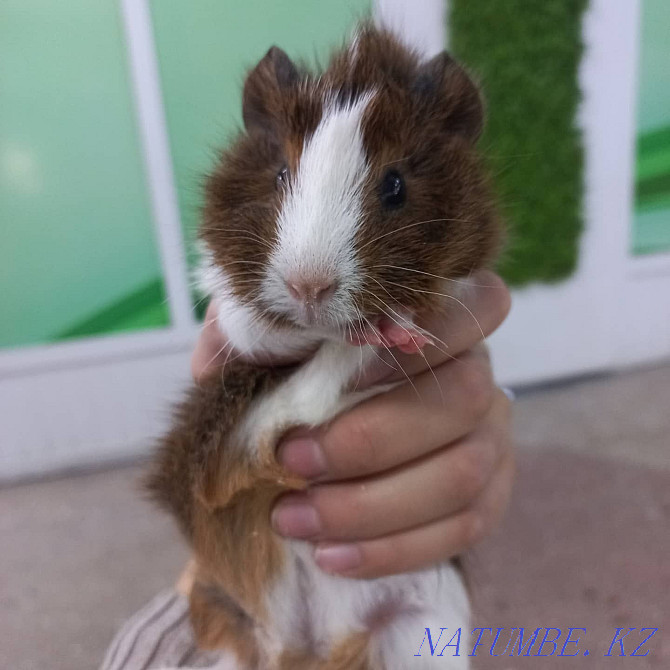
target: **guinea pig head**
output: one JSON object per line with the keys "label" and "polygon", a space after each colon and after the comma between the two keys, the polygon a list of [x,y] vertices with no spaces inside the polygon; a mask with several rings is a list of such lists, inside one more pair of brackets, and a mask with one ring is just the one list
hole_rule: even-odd
{"label": "guinea pig head", "polygon": [[483,109],[479,91],[465,71],[445,52],[425,62],[389,33],[365,24],[351,44],[334,55],[327,69],[318,77],[295,65],[284,52],[274,46],[247,76],[243,94],[244,131],[226,152],[208,181],[202,237],[230,292],[256,311],[260,319],[343,334],[353,323],[372,322],[383,314],[414,313],[433,308],[453,280],[457,281],[491,262],[499,246],[500,226],[485,175],[474,147],[483,125]]}

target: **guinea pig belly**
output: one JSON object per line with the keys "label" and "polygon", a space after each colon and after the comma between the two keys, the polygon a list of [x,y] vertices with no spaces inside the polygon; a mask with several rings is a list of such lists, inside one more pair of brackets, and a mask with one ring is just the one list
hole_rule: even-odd
{"label": "guinea pig belly", "polygon": [[439,652],[460,629],[465,642],[469,621],[469,606],[467,594],[460,572],[451,562],[417,572],[372,580],[355,580],[326,574],[314,564],[311,545],[303,542],[287,541],[285,569],[266,596],[266,609],[275,641],[284,648],[275,667],[296,669],[309,668],[324,670],[397,670],[443,668],[450,670],[465,670],[469,667],[467,654],[451,655],[448,647],[443,655],[432,654],[428,644],[424,642],[426,627],[431,630],[433,647],[440,645]]}

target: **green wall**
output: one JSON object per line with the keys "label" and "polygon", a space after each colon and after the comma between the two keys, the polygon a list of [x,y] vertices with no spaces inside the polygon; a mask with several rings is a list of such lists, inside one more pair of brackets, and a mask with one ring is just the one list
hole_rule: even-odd
{"label": "green wall", "polygon": [[635,214],[632,235],[632,246],[635,254],[655,253],[670,250],[670,2],[666,0],[642,0],[642,21],[640,41],[639,88],[637,119],[638,137],[637,146]]}
{"label": "green wall", "polygon": [[354,22],[370,11],[370,0],[340,0],[336,2],[323,2],[315,0],[247,0],[243,3],[232,0],[154,0],[151,4],[163,92],[183,225],[187,239],[192,242],[198,221],[202,177],[212,165],[216,151],[241,124],[241,90],[245,72],[261,58],[272,44],[278,45],[294,58],[311,60],[322,59],[349,34]]}
{"label": "green wall", "polygon": [[[118,4],[111,0],[3,0],[0,4],[0,231],[0,347],[54,341],[71,335],[160,326],[168,323],[154,235],[136,130]],[[91,323],[91,318],[113,306],[123,305],[128,297],[150,285],[161,307],[134,311],[132,324],[121,319]]]}

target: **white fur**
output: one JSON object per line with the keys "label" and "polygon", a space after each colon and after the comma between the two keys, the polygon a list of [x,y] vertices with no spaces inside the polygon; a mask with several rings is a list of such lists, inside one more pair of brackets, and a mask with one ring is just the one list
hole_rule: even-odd
{"label": "white fur", "polygon": [[[416,657],[426,626],[437,632],[442,627],[467,630],[469,610],[467,596],[459,574],[451,564],[445,564],[419,572],[367,581],[347,579],[326,574],[316,566],[309,543],[283,540],[287,558],[285,570],[267,594],[266,603],[272,628],[259,632],[258,642],[263,648],[270,667],[285,647],[299,648],[304,645],[306,631],[317,653],[326,657],[332,646],[354,633],[366,629],[366,620],[380,608],[397,605],[402,612],[372,638],[371,655],[383,670],[406,670],[410,668],[445,668],[449,670],[468,668],[466,651],[459,658],[431,656],[424,648],[421,657]],[[272,393],[257,400],[236,434],[240,447],[260,444],[277,436],[289,425],[301,424],[316,425],[326,422],[345,408],[359,402],[362,398],[386,390],[379,387],[363,393],[347,393],[346,388],[362,366],[367,366],[375,354],[371,346],[359,350],[344,343],[326,342],[312,359]]]}
{"label": "white fur", "polygon": [[324,105],[322,120],[313,135],[305,141],[297,173],[290,182],[277,223],[277,240],[263,285],[263,298],[277,308],[296,316],[296,305],[287,290],[285,281],[294,278],[309,281],[315,279],[338,283],[339,287],[330,302],[326,323],[335,324],[355,318],[350,292],[359,287],[359,269],[354,242],[362,217],[362,189],[368,173],[360,122],[373,94],[366,94],[348,106],[337,106],[333,100]]}
{"label": "white fur", "polygon": [[[398,605],[402,612],[376,632],[371,641],[370,658],[376,660],[378,670],[407,670],[413,668],[440,668],[448,670],[464,670],[468,668],[469,608],[467,595],[460,576],[451,564],[443,564],[422,571],[370,580],[355,580],[326,574],[315,565],[312,555],[313,549],[307,542],[285,541],[287,560],[286,570],[267,595],[266,602],[271,620],[274,624],[275,647],[279,643],[298,648],[305,644],[306,630],[317,654],[326,657],[333,646],[355,633],[368,629],[368,620],[375,612]],[[413,655],[419,651],[426,626],[438,634],[441,627],[454,631],[462,628],[464,641],[459,658],[431,656],[425,643],[418,658]]]}
{"label": "white fur", "polygon": [[316,426],[327,421],[345,409],[387,389],[390,386],[377,386],[361,392],[344,393],[348,384],[355,381],[360,371],[376,356],[372,346],[355,347],[345,342],[325,341],[315,355],[272,393],[258,399],[251,407],[236,431],[234,442],[245,448],[257,448],[263,444],[272,443],[288,427],[298,425]]}
{"label": "white fur", "polygon": [[260,319],[256,310],[252,307],[241,303],[233,292],[227,275],[214,261],[211,252],[203,247],[201,251],[201,261],[198,273],[199,284],[202,291],[211,296],[217,307],[218,321],[219,327],[235,350],[236,354],[243,354],[248,360],[260,355],[269,356],[279,359],[287,358],[292,359],[299,358],[316,345],[323,337],[320,333],[291,329],[269,328],[267,323]]}

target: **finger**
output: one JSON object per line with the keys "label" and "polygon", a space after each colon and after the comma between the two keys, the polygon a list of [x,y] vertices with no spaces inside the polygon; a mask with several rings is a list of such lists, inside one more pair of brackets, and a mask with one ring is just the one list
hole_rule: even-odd
{"label": "finger", "polygon": [[216,372],[223,364],[229,352],[226,338],[219,328],[217,308],[213,300],[209,305],[205,316],[203,326],[194,351],[191,358],[191,369],[194,380],[199,383],[205,378]]}
{"label": "finger", "polygon": [[293,493],[283,497],[274,509],[272,519],[275,530],[282,535],[301,539],[322,540],[362,540],[389,534],[436,520],[473,505],[487,486],[508,446],[509,438],[509,400],[500,391],[488,414],[475,431],[453,445],[449,445],[407,465],[374,477],[314,486],[305,493]]}
{"label": "finger", "polygon": [[459,555],[470,549],[486,535],[490,526],[503,514],[508,502],[514,470],[512,454],[505,458],[485,494],[485,508],[477,506],[428,524],[403,532],[365,541],[342,543],[323,542],[316,546],[314,554],[316,563],[326,572],[349,577],[374,578],[416,570],[444,561]]}
{"label": "finger", "polygon": [[363,540],[394,533],[443,518],[471,505],[481,494],[493,474],[497,461],[497,445],[489,426],[482,426],[479,430],[456,444],[436,451],[402,468],[398,468],[378,476],[361,480],[318,485],[303,493],[294,493],[283,497],[274,509],[272,520],[275,530],[281,535],[298,539],[323,540]]}
{"label": "finger", "polygon": [[482,526],[479,516],[473,511],[468,511],[400,533],[362,542],[342,543],[333,543],[323,542],[316,546],[314,556],[317,565],[326,572],[349,577],[373,578],[415,570],[442,561],[444,557],[458,555],[481,538]]}
{"label": "finger", "polygon": [[458,356],[495,331],[507,316],[511,305],[511,295],[506,285],[499,276],[489,271],[482,271],[473,275],[468,288],[450,299],[444,298],[444,309],[439,313],[427,316],[418,323],[433,343],[422,347],[420,354],[404,354],[396,349],[382,352],[382,360],[375,364],[367,374],[361,386],[367,386],[377,382],[404,378],[405,374],[412,375],[431,366],[435,367],[446,361]]}
{"label": "finger", "polygon": [[481,349],[466,353],[457,360],[416,376],[412,381],[363,403],[337,418],[326,428],[294,436],[281,444],[278,451],[278,459],[289,470],[307,479],[326,480],[346,479],[383,471],[422,456],[469,433],[488,410],[492,401],[494,388],[488,358]]}

